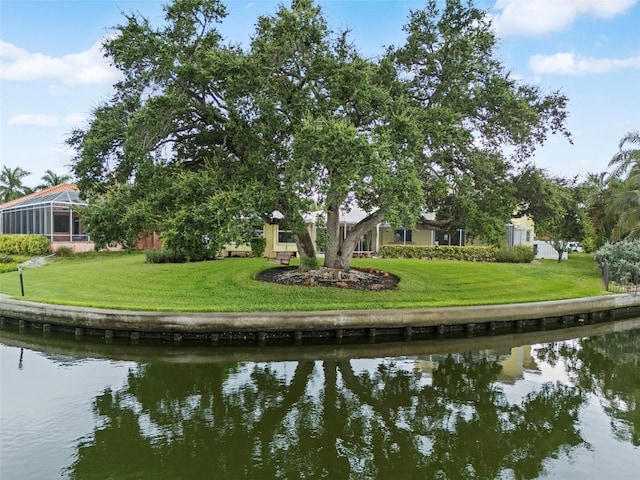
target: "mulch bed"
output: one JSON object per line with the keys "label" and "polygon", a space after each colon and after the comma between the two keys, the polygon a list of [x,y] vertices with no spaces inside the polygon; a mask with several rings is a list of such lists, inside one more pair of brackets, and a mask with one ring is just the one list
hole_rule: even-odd
{"label": "mulch bed", "polygon": [[399,281],[398,277],[389,273],[371,269],[359,269],[353,268],[347,271],[336,269],[323,268],[306,272],[300,272],[297,267],[281,267],[264,270],[256,276],[256,280],[280,284],[314,287],[328,287],[359,290],[369,290],[378,291],[395,289]]}

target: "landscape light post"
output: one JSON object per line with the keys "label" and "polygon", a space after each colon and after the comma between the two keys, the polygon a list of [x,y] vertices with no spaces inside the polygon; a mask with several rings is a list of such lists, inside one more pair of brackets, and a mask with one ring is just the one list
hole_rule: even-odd
{"label": "landscape light post", "polygon": [[22,296],[24,296],[24,292],[23,277],[22,273],[23,267],[21,266],[18,267],[19,272],[20,284],[21,288],[21,292]]}

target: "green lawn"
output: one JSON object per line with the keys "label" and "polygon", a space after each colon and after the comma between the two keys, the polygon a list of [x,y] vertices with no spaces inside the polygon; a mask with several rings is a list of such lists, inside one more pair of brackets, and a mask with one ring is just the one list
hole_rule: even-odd
{"label": "green lawn", "polygon": [[21,297],[18,272],[0,273],[0,292],[24,300],[60,304],[106,308],[166,311],[205,311],[212,312],[406,308],[513,303],[594,296],[605,293],[594,260],[587,254],[572,254],[569,260],[559,264],[551,259],[537,264],[508,264],[398,259],[358,259],[353,261],[353,266],[371,266],[397,275],[401,279],[397,291],[370,292],[318,287],[298,287],[270,284],[254,280],[255,275],[263,269],[273,267],[263,259],[239,258],[184,264],[147,264],[143,253],[130,254],[86,255],[57,259],[47,266],[23,269],[25,296]]}

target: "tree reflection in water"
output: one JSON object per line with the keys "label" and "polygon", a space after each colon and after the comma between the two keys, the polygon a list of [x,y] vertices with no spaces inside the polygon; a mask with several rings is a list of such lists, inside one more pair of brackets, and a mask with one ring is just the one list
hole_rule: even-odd
{"label": "tree reflection in water", "polygon": [[586,394],[592,394],[600,398],[604,410],[611,420],[611,426],[613,433],[619,440],[631,443],[635,446],[640,446],[640,356],[638,349],[640,342],[640,330],[635,329],[601,336],[588,337],[579,341],[550,344],[539,350],[538,355],[547,362],[555,364],[561,360],[573,383]]}
{"label": "tree reflection in water", "polygon": [[407,367],[407,360],[378,359],[369,361],[377,367],[357,372],[349,360],[193,365],[157,363],[144,364],[129,372],[127,385],[118,391],[105,391],[95,399],[94,410],[99,420],[92,436],[79,443],[76,460],[67,471],[71,478],[301,478],[494,478],[504,475],[525,479],[539,477],[546,460],[568,453],[584,442],[577,427],[578,412],[586,399],[581,388],[548,382],[523,398],[519,404],[510,403],[497,379],[501,369],[498,359],[464,357],[445,356],[430,373]]}

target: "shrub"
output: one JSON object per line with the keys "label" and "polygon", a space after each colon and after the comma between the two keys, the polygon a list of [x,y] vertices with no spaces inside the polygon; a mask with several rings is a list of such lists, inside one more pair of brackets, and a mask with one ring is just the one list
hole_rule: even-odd
{"label": "shrub", "polygon": [[594,239],[592,238],[587,238],[583,240],[581,244],[584,251],[584,252],[588,253],[592,253],[596,251],[596,244]]}
{"label": "shrub", "polygon": [[0,252],[5,254],[24,255],[30,255],[34,256],[47,254],[49,250],[50,242],[47,238],[41,235],[22,235],[12,234],[10,235],[0,235]]}
{"label": "shrub", "polygon": [[158,249],[145,250],[146,260],[147,263],[185,263],[188,259],[183,255],[175,251],[164,249],[158,250]]}
{"label": "shrub", "polygon": [[6,264],[13,263],[14,261],[13,257],[10,255],[8,255],[0,254],[0,264]]}
{"label": "shrub", "polygon": [[509,263],[530,263],[534,259],[535,255],[533,249],[526,245],[516,245],[512,247],[502,247],[497,251],[496,262]]}
{"label": "shrub", "polygon": [[250,244],[251,248],[252,256],[257,258],[262,257],[266,248],[266,239],[263,237],[252,237],[250,240]]}
{"label": "shrub", "polygon": [[609,279],[621,285],[625,285],[631,282],[638,282],[640,279],[640,239],[633,241],[623,241],[615,243],[607,243],[597,250],[594,256],[603,273],[608,269]]}
{"label": "shrub", "polygon": [[301,256],[300,261],[300,270],[304,271],[308,271],[317,269],[318,267],[317,257],[311,257]]}
{"label": "shrub", "polygon": [[410,258],[429,259],[491,262],[496,261],[496,257],[498,249],[492,246],[427,246],[405,245],[383,245],[380,250],[381,256],[385,258]]}
{"label": "shrub", "polygon": [[72,248],[67,246],[61,246],[55,250],[55,255],[61,257],[70,257],[74,256],[74,252]]}

